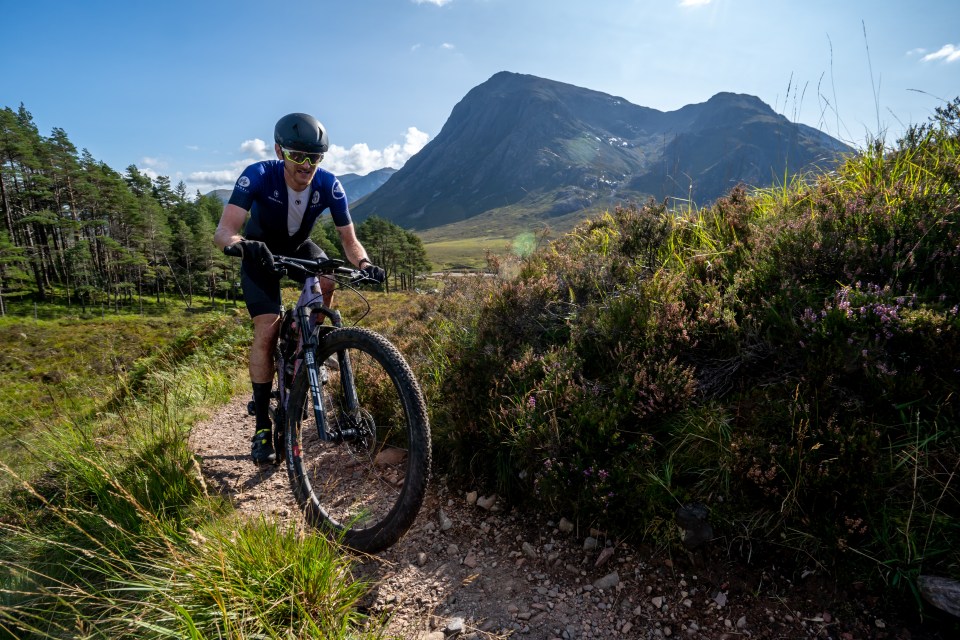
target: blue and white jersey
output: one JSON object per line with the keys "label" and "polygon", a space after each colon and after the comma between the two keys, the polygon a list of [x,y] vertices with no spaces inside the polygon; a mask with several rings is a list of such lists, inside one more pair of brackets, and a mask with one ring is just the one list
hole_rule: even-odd
{"label": "blue and white jersey", "polygon": [[244,234],[245,238],[264,241],[273,253],[288,254],[306,240],[320,215],[329,208],[335,225],[339,227],[351,224],[347,195],[336,176],[323,168],[318,168],[308,189],[303,194],[309,199],[298,229],[291,233],[288,229],[288,216],[291,209],[288,199],[288,188],[284,178],[284,162],[280,160],[270,160],[255,163],[247,167],[236,182],[229,203],[249,211],[251,215],[245,226]]}

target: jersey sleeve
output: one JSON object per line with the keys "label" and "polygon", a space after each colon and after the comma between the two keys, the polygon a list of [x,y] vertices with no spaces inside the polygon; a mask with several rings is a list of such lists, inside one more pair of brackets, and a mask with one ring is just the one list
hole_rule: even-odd
{"label": "jersey sleeve", "polygon": [[261,163],[255,163],[246,168],[236,182],[232,193],[228,203],[238,206],[243,209],[249,211],[253,203],[256,193],[264,179],[265,174],[265,170]]}
{"label": "jersey sleeve", "polygon": [[349,211],[348,199],[345,192],[338,178],[334,177],[330,187],[330,203],[329,207],[335,226],[340,227],[350,225],[352,221]]}

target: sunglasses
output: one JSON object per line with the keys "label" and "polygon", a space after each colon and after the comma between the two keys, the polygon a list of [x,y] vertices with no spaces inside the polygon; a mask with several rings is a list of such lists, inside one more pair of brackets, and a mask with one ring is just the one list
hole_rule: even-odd
{"label": "sunglasses", "polygon": [[299,165],[305,162],[309,163],[312,166],[316,166],[323,160],[324,154],[289,150],[281,147],[282,154],[285,159]]}

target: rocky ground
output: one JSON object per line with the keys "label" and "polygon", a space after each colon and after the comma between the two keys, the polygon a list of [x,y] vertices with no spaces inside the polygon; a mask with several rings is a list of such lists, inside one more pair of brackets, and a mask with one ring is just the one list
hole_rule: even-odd
{"label": "rocky ground", "polygon": [[[845,592],[814,570],[787,575],[777,568],[775,557],[747,565],[733,560],[723,539],[714,540],[696,552],[671,556],[642,546],[634,547],[604,536],[602,532],[580,530],[571,523],[509,509],[495,497],[453,487],[435,478],[417,523],[397,545],[378,556],[358,559],[357,575],[376,584],[365,604],[371,614],[389,616],[389,634],[419,640],[521,638],[532,640],[606,638],[828,638],[848,640],[863,638],[951,638],[952,620],[907,621],[883,607],[879,599],[855,588]],[[282,467],[258,468],[248,459],[252,420],[245,412],[246,397],[238,397],[196,427],[190,437],[210,490],[225,493],[243,514],[278,518],[295,526],[304,526]]]}

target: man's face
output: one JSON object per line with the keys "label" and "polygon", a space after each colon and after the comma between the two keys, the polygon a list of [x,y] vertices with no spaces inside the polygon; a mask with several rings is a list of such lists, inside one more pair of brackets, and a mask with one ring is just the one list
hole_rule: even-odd
{"label": "man's face", "polygon": [[312,161],[304,159],[300,164],[289,158],[290,152],[284,153],[284,151],[279,145],[275,144],[275,150],[278,158],[284,161],[284,174],[286,183],[296,191],[302,191],[308,187],[314,176],[317,170],[319,159],[315,165]]}

